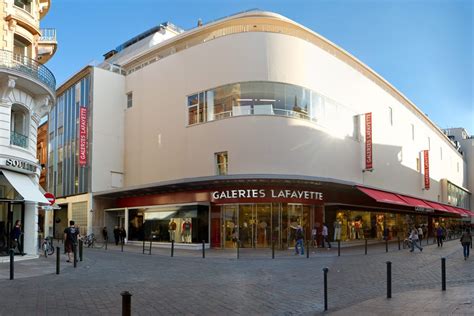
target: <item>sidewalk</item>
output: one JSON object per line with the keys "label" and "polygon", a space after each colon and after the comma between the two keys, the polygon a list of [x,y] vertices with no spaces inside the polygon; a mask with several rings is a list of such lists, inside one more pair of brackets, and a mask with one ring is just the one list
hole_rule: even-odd
{"label": "sidewalk", "polygon": [[366,301],[338,311],[333,313],[329,312],[329,315],[342,316],[349,315],[445,315],[474,315],[474,286],[471,284],[464,286],[451,287],[442,292],[440,288],[436,289],[411,291],[399,293],[392,293],[392,298],[380,297]]}

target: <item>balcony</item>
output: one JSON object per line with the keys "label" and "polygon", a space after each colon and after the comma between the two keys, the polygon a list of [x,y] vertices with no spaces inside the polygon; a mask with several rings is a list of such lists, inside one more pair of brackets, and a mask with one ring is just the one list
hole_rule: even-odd
{"label": "balcony", "polygon": [[28,148],[28,137],[24,135],[12,131],[10,137],[10,144],[24,148]]}
{"label": "balcony", "polygon": [[40,28],[41,35],[38,44],[38,51],[37,58],[38,62],[44,64],[55,54],[57,47],[56,33],[56,29],[52,28]]}
{"label": "balcony", "polygon": [[40,19],[43,19],[44,17],[49,11],[51,4],[51,0],[40,0],[39,3],[40,11],[39,9],[40,15]]}
{"label": "balcony", "polygon": [[50,91],[49,91],[54,97],[55,93],[56,81],[54,76],[50,70],[46,67],[40,63],[36,61],[25,56],[17,55],[13,54],[13,52],[4,50],[0,50],[0,71],[5,70],[17,76],[24,77],[27,79],[31,79],[34,81],[38,81],[45,85]]}

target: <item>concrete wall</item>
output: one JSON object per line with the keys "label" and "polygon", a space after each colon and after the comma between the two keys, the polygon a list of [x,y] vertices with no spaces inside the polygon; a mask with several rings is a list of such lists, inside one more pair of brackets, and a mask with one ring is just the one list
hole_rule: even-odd
{"label": "concrete wall", "polygon": [[93,75],[92,134],[89,139],[93,139],[92,144],[91,156],[92,184],[92,192],[111,189],[115,187],[120,187],[120,181],[113,186],[112,177],[119,178],[123,177],[124,128],[124,113],[126,105],[125,80],[123,76],[115,73],[98,68],[93,68]]}

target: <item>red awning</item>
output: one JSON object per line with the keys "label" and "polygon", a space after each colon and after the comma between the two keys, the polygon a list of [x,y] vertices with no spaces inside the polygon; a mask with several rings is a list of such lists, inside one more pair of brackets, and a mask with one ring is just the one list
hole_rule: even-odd
{"label": "red awning", "polygon": [[420,208],[433,210],[434,208],[430,205],[428,205],[425,201],[415,198],[398,194],[397,195],[408,204],[415,207]]}
{"label": "red awning", "polygon": [[385,203],[402,205],[407,206],[411,206],[411,205],[407,203],[396,194],[378,190],[357,186],[358,189],[364,193],[378,202]]}
{"label": "red awning", "polygon": [[431,206],[436,210],[448,213],[459,215],[459,213],[453,210],[448,209],[446,206],[435,202],[425,200],[426,203]]}
{"label": "red awning", "polygon": [[465,213],[466,214],[470,217],[474,217],[474,212],[473,212],[469,210],[457,207],[455,208],[460,211]]}
{"label": "red awning", "polygon": [[444,205],[444,207],[451,211],[451,212],[456,213],[461,216],[463,217],[467,217],[468,215],[464,212],[457,208],[449,205]]}

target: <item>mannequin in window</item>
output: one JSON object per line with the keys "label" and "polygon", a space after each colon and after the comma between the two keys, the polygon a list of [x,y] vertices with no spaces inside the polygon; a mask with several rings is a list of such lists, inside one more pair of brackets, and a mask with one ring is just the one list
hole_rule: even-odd
{"label": "mannequin in window", "polygon": [[174,220],[175,219],[171,219],[170,224],[169,222],[168,229],[169,233],[170,241],[174,241],[175,239],[175,234],[177,226],[177,225]]}
{"label": "mannequin in window", "polygon": [[340,240],[341,234],[341,222],[338,220],[337,220],[333,223],[334,231],[334,241]]}
{"label": "mannequin in window", "polygon": [[186,219],[184,223],[183,221],[182,228],[182,234],[183,238],[182,238],[184,243],[191,243],[191,234],[192,224],[189,219]]}

